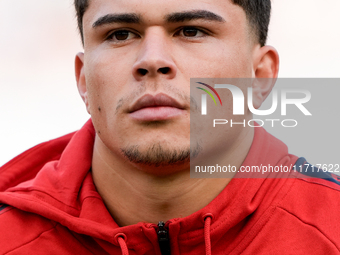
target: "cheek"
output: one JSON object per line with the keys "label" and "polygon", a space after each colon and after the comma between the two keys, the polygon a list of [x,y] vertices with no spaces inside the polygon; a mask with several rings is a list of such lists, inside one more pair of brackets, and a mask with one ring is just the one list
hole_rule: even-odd
{"label": "cheek", "polygon": [[86,81],[88,92],[88,97],[91,111],[91,115],[96,113],[100,107],[100,112],[104,113],[108,111],[112,113],[112,109],[116,108],[119,100],[122,96],[127,88],[128,80],[131,75],[131,71],[128,66],[128,64],[115,58],[108,51],[100,52],[94,51],[87,59],[85,72],[86,74]]}
{"label": "cheek", "polygon": [[247,48],[237,44],[233,45],[230,43],[228,44],[224,42],[216,42],[216,44],[210,44],[205,48],[201,49],[201,45],[191,49],[190,54],[187,53],[178,58],[180,59],[178,66],[179,70],[188,78],[248,78],[252,76],[251,54],[249,53]]}

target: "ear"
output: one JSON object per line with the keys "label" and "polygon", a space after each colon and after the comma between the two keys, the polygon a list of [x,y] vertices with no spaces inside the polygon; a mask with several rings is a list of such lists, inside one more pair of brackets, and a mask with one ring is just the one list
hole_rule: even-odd
{"label": "ear", "polygon": [[75,58],[75,72],[77,85],[79,93],[84,102],[86,106],[87,111],[90,115],[90,112],[88,100],[86,82],[84,68],[84,53],[78,53]]}
{"label": "ear", "polygon": [[278,74],[279,68],[279,56],[275,48],[271,46],[264,46],[262,47],[258,46],[254,51],[254,64],[253,68],[254,74],[253,72],[254,80],[252,85],[253,91],[253,104],[255,109],[259,108],[270,93],[272,89],[275,84]]}

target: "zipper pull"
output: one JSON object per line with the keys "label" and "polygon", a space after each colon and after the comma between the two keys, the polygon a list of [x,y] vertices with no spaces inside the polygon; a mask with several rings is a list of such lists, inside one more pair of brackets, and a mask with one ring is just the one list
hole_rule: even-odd
{"label": "zipper pull", "polygon": [[158,232],[157,230],[158,239],[160,250],[162,255],[171,255],[170,246],[170,242],[169,238],[168,231],[165,226],[165,223],[162,221],[161,220],[158,224]]}

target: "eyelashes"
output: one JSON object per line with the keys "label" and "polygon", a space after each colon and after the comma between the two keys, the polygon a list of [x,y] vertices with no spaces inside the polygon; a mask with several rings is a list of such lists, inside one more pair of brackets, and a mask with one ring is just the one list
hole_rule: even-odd
{"label": "eyelashes", "polygon": [[107,36],[107,40],[108,40],[116,42],[122,42],[133,39],[134,38],[140,38],[140,36],[135,32],[129,31],[131,30],[123,29],[119,29],[121,30],[117,30],[109,34],[108,38]]}
{"label": "eyelashes", "polygon": [[[109,34],[106,38],[106,40],[111,41],[117,43],[123,43],[132,40],[132,39],[141,38],[141,35],[136,31],[131,30],[127,29],[123,28],[125,29],[118,29],[110,33]],[[178,29],[177,29],[173,35],[175,37],[182,37],[188,39],[192,39],[201,38],[206,36],[210,34],[209,33],[203,29],[192,26],[186,26]]]}
{"label": "eyelashes", "polygon": [[196,27],[183,27],[174,34],[176,35],[191,38],[198,37],[202,37],[207,35],[207,32],[203,31],[203,30]]}

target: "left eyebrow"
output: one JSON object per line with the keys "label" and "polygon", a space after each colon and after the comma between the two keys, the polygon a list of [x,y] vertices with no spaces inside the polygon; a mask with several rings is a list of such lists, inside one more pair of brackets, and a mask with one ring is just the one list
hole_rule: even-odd
{"label": "left eyebrow", "polygon": [[210,21],[225,22],[225,20],[220,16],[212,12],[205,10],[193,10],[191,11],[177,12],[166,15],[165,20],[166,18],[166,22],[171,23],[177,23],[194,20],[201,20],[199,19]]}
{"label": "left eyebrow", "polygon": [[131,24],[132,23],[137,24],[141,23],[141,17],[134,13],[118,13],[116,14],[108,14],[104,16],[101,17],[93,23],[92,27],[95,28],[103,25],[115,23],[127,23]]}

